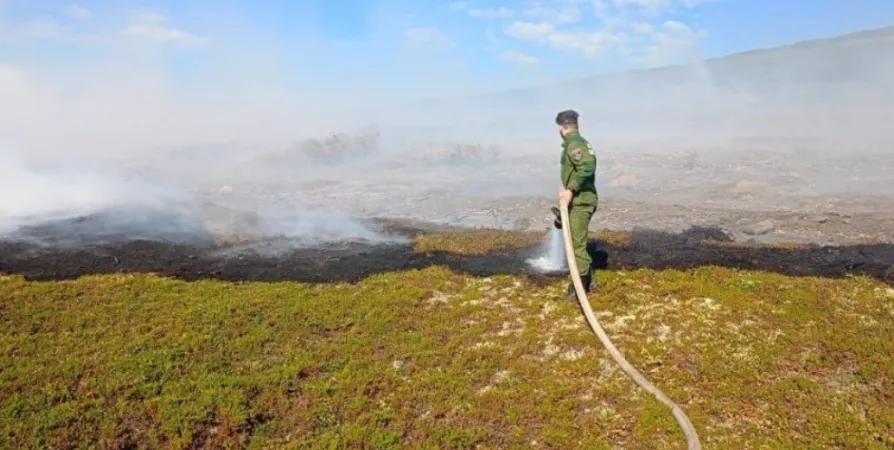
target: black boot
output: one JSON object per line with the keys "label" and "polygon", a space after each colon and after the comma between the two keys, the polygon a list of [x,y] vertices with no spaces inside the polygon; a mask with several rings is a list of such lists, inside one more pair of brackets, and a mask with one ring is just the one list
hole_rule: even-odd
{"label": "black boot", "polygon": [[[588,294],[590,293],[593,279],[592,273],[584,276],[581,276],[581,280],[585,293]],[[577,294],[574,285],[573,280],[569,285],[564,296],[563,297],[568,300],[577,300]]]}
{"label": "black boot", "polygon": [[573,301],[577,300],[577,296],[573,281],[571,282],[566,290],[565,294],[563,296],[564,299]]}
{"label": "black boot", "polygon": [[595,287],[596,283],[595,282],[594,275],[591,271],[591,273],[586,276],[587,277],[582,278],[582,281],[584,285],[585,291],[586,291],[588,295]]}

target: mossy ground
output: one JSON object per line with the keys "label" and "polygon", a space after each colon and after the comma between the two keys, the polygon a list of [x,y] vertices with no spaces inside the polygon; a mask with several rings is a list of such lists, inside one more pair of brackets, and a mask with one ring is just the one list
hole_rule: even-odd
{"label": "mossy ground", "polygon": [[[187,282],[148,275],[104,275],[59,282],[29,282],[18,276],[0,277],[0,448],[683,448],[683,437],[668,410],[639,388],[616,367],[585,323],[576,304],[559,300],[565,280],[547,283],[522,276],[478,278],[434,267],[369,277],[355,284]],[[600,291],[590,299],[605,329],[628,359],[687,412],[697,428],[705,449],[749,449],[892,448],[894,439],[894,288],[868,278],[796,278],[770,273],[703,267],[692,270],[600,272]],[[416,250],[476,253],[495,246],[509,248],[543,237],[481,232],[419,237]]]}
{"label": "mossy ground", "polygon": [[519,232],[515,233],[491,229],[472,229],[468,230],[453,230],[427,234],[421,233],[414,238],[414,250],[421,253],[438,251],[463,255],[479,255],[494,251],[499,251],[515,249],[537,244],[543,239],[543,232]]}

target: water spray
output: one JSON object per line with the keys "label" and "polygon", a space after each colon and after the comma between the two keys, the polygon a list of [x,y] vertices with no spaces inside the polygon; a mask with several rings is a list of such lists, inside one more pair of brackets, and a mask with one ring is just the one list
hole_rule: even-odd
{"label": "water spray", "polygon": [[528,264],[541,272],[548,273],[561,272],[567,270],[565,251],[561,229],[553,227],[549,230],[546,242],[544,244],[544,254],[538,258],[528,259]]}
{"label": "water spray", "polygon": [[632,378],[638,385],[652,394],[660,401],[671,409],[676,420],[686,437],[688,450],[701,450],[699,438],[693,425],[681,408],[650,382],[627,361],[610,340],[599,323],[590,305],[580,277],[574,255],[568,217],[568,210],[566,205],[560,201],[560,208],[561,228],[567,263],[571,274],[578,301],[586,317],[587,322],[616,362],[628,376]]}

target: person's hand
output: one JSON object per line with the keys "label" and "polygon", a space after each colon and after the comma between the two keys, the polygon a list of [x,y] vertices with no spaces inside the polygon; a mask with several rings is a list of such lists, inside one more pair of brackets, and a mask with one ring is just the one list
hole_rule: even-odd
{"label": "person's hand", "polygon": [[560,191],[559,197],[564,205],[567,206],[569,205],[572,199],[573,195],[572,191],[568,189],[564,189]]}

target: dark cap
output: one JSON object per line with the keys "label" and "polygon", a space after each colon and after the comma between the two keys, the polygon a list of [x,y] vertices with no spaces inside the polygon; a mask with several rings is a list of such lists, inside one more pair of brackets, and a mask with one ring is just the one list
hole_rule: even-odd
{"label": "dark cap", "polygon": [[558,113],[555,120],[557,125],[577,125],[579,115],[576,111],[572,110],[566,110]]}

